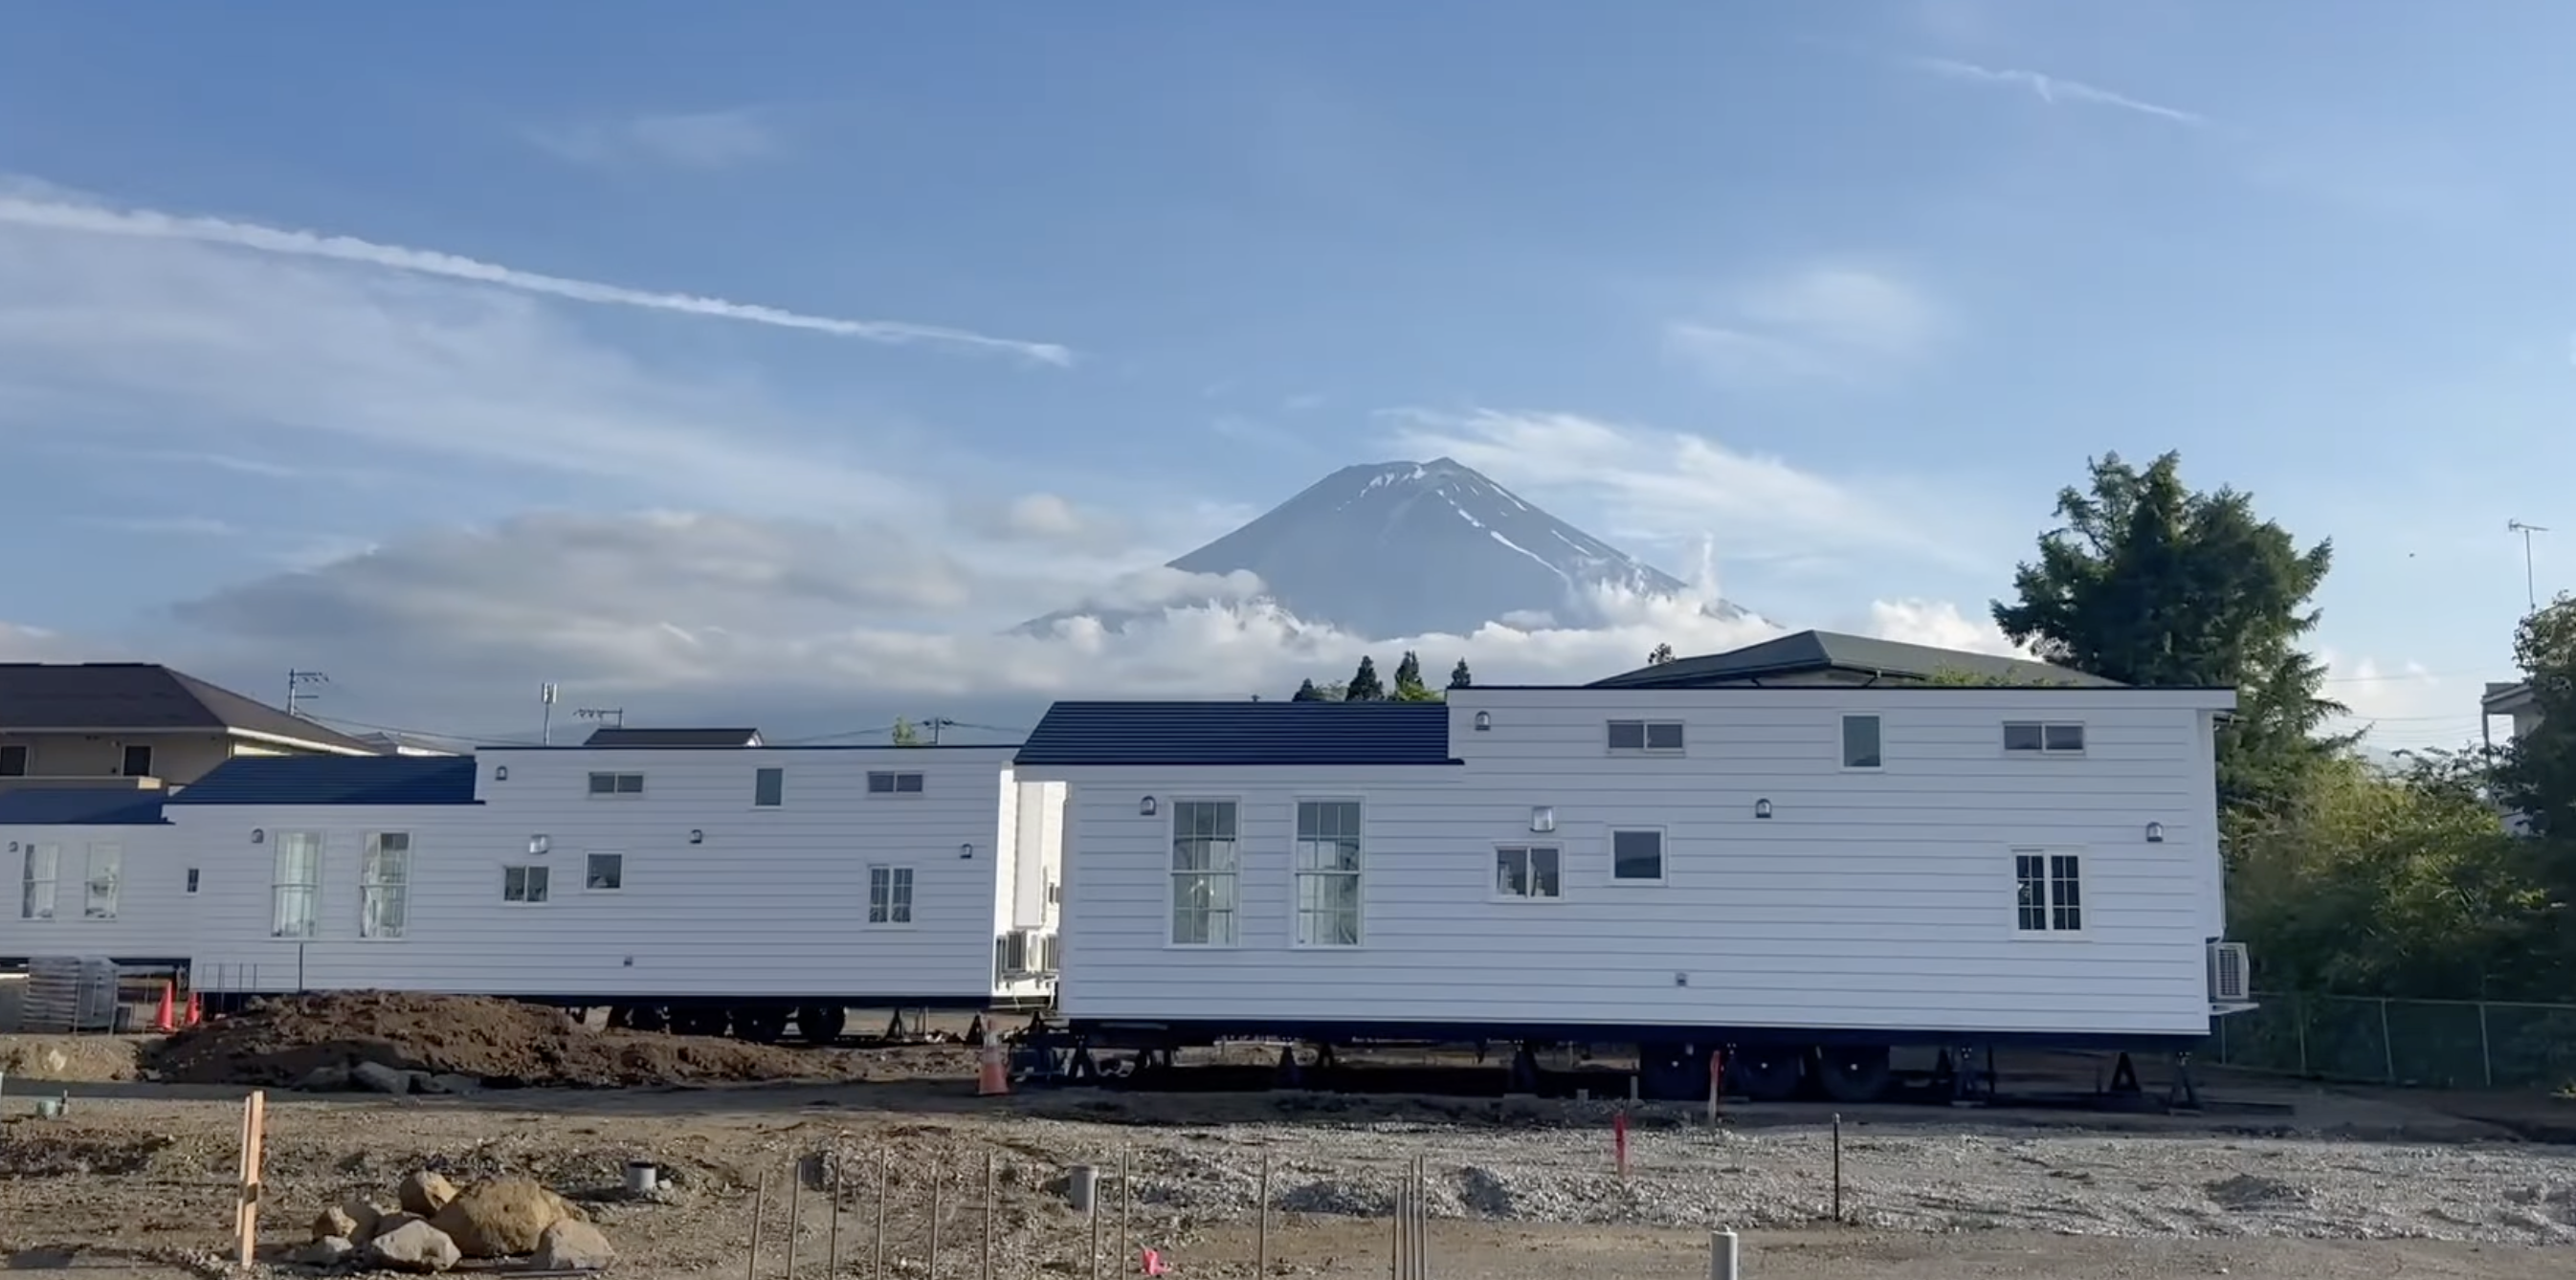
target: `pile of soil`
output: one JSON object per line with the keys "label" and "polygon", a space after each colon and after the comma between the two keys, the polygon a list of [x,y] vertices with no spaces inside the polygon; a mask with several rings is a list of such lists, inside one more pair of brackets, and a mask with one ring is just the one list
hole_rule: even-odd
{"label": "pile of soil", "polygon": [[499,998],[383,992],[343,992],[271,999],[172,1036],[148,1056],[146,1065],[158,1080],[291,1087],[320,1069],[372,1062],[399,1070],[470,1076],[491,1087],[628,1087],[691,1083],[864,1080],[869,1071],[847,1051],[762,1046],[725,1039],[589,1029],[558,1009]]}

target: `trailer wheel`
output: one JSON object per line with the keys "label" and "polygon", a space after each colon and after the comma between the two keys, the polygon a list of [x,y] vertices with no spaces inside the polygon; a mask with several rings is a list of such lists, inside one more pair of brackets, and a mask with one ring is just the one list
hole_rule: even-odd
{"label": "trailer wheel", "polygon": [[1877,1101],[1888,1092],[1893,1080],[1889,1049],[1884,1046],[1827,1046],[1819,1051],[1818,1066],[1819,1083],[1827,1096],[1836,1101],[1853,1104]]}
{"label": "trailer wheel", "polygon": [[846,1027],[846,1010],[838,1004],[808,1004],[798,1007],[795,1017],[800,1040],[810,1045],[829,1045],[838,1041]]}
{"label": "trailer wheel", "polygon": [[730,1011],[734,1037],[753,1043],[776,1044],[784,1037],[786,1023],[791,1011],[789,1006],[773,1002],[754,1002],[736,1006]]}
{"label": "trailer wheel", "polygon": [[671,1028],[675,1033],[688,1036],[719,1037],[727,1033],[729,1026],[728,1011],[721,1005],[692,1003],[674,1006],[671,1012]]}
{"label": "trailer wheel", "polygon": [[1755,1101],[1776,1102],[1794,1099],[1803,1081],[1805,1053],[1801,1050],[1783,1046],[1746,1046],[1729,1058],[1727,1068],[1737,1089]]}

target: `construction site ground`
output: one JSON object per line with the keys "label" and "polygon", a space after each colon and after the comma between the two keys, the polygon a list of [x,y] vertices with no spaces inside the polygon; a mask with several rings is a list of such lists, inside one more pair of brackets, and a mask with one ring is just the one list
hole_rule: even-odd
{"label": "construction site ground", "polygon": [[[1610,1103],[1373,1094],[1036,1091],[976,1098],[973,1053],[959,1044],[819,1052],[661,1038],[496,1046],[404,1007],[365,1017],[453,1043],[395,1045],[426,1060],[462,1053],[541,1078],[553,1068],[618,1078],[596,1088],[492,1088],[456,1097],[294,1091],[261,1064],[308,1065],[367,1043],[323,1014],[187,1049],[137,1037],[0,1037],[0,1266],[115,1276],[212,1273],[230,1249],[241,1102],[252,1083],[269,1089],[263,1256],[303,1243],[318,1210],[427,1168],[456,1179],[526,1173],[578,1203],[618,1249],[620,1275],[778,1277],[795,1276],[837,1275],[980,1278],[988,1239],[996,1277],[1134,1275],[1143,1249],[1158,1249],[1174,1277],[1251,1277],[1265,1245],[1274,1276],[1388,1276],[1393,1198],[1404,1168],[1425,1161],[1433,1270],[1446,1278],[1703,1277],[1712,1226],[1740,1230],[1747,1277],[1938,1280],[1954,1277],[2576,1277],[2576,1103],[2548,1097],[2341,1089],[2205,1073],[2212,1112],[2190,1116],[1905,1105],[1842,1110],[1842,1223],[1835,1223],[1831,1112],[1821,1106],[1732,1104],[1713,1128],[1696,1107],[1656,1104],[1631,1110],[1629,1169],[1616,1167]],[[1102,1169],[1096,1219],[1067,1206],[1067,1169]],[[654,1162],[668,1186],[650,1199],[618,1193],[629,1161]],[[2059,1088],[2089,1088],[2101,1064],[2067,1061]],[[670,1063],[686,1088],[627,1078]],[[193,1084],[140,1078],[177,1065]],[[34,1114],[40,1097],[65,1106],[59,1118]],[[218,1062],[253,1079],[217,1082]],[[1265,1241],[1254,1211],[1273,1205]]]}

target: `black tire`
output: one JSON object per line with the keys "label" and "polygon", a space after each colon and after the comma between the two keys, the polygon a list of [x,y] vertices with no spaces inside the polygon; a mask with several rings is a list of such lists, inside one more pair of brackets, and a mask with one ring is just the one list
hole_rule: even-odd
{"label": "black tire", "polygon": [[797,1009],[795,1017],[800,1041],[810,1045],[829,1045],[838,1041],[846,1027],[846,1010],[836,1003],[804,1004]]}
{"label": "black tire", "polygon": [[1832,1100],[1848,1104],[1861,1104],[1879,1101],[1887,1095],[1894,1082],[1889,1049],[1884,1046],[1853,1045],[1823,1047],[1818,1051],[1817,1076],[1822,1091]]}
{"label": "black tire", "polygon": [[1708,1085],[1707,1055],[1711,1046],[1674,1043],[1656,1043],[1639,1045],[1639,1092],[1644,1098],[1663,1101],[1696,1101],[1705,1099]]}
{"label": "black tire", "polygon": [[1806,1077],[1804,1050],[1783,1046],[1747,1046],[1730,1055],[1727,1066],[1732,1089],[1756,1101],[1775,1102],[1793,1100],[1797,1095]]}
{"label": "black tire", "polygon": [[791,1007],[767,1001],[736,1006],[731,1012],[732,1031],[736,1038],[759,1044],[775,1044],[782,1040]]}
{"label": "black tire", "polygon": [[627,1013],[626,1026],[640,1032],[660,1033],[667,1031],[670,1025],[669,1011],[664,1007],[659,1005],[626,1005]]}
{"label": "black tire", "polygon": [[726,1035],[729,1028],[728,1011],[720,1005],[690,1004],[673,1007],[671,1013],[671,1029],[674,1033],[687,1036],[720,1037]]}

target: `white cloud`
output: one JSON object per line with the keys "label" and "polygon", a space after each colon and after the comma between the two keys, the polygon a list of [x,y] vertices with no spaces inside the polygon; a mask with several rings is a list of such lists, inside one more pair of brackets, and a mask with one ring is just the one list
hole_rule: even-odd
{"label": "white cloud", "polygon": [[2348,706],[2353,714],[2330,727],[2343,731],[2365,729],[2367,744],[2385,750],[2428,747],[2457,747],[2480,740],[2482,680],[2436,674],[2420,662],[2375,659],[2325,648],[2318,654],[2329,670],[2325,695]]}
{"label": "white cloud", "polygon": [[[101,238],[0,220],[0,388],[0,432],[15,442],[129,455],[340,492],[354,475],[399,473],[418,501],[468,466],[477,492],[551,492],[567,479],[600,480],[643,499],[799,511],[920,507],[917,488],[850,461],[866,453],[845,429],[823,438],[810,422],[779,408],[762,385],[652,366],[592,339],[539,297],[377,270],[363,262],[242,254],[198,241]],[[425,461],[452,465],[422,474]]]}
{"label": "white cloud", "polygon": [[1058,344],[1001,338],[961,329],[894,321],[842,319],[689,294],[654,291],[538,273],[441,252],[209,217],[180,215],[58,198],[46,187],[38,195],[14,194],[0,188],[0,224],[65,235],[205,244],[274,255],[360,265],[593,304],[635,308],[789,328],[886,343],[947,345],[1006,352],[1053,366],[1071,363],[1071,351]]}
{"label": "white cloud", "polygon": [[609,167],[639,163],[652,163],[692,169],[716,169],[773,159],[784,153],[784,140],[770,113],[754,106],[733,109],[685,113],[650,114],[610,121],[592,121],[531,129],[527,136],[537,146],[564,159],[587,165]]}
{"label": "white cloud", "polygon": [[1449,456],[1541,501],[1571,496],[1610,514],[1623,526],[1600,531],[1614,542],[1639,534],[1669,539],[1693,532],[1713,542],[1718,556],[1730,562],[1877,554],[1982,571],[1993,567],[1947,540],[1957,521],[1927,495],[1912,494],[1897,482],[1829,479],[1772,457],[1736,451],[1706,437],[1567,414],[1478,410],[1453,414],[1414,410],[1394,411],[1393,445],[1413,457]]}
{"label": "white cloud", "polygon": [[1916,289],[1885,273],[1847,265],[1820,264],[1736,290],[1708,315],[1673,321],[1665,330],[1666,349],[1727,383],[1751,383],[1823,379],[1848,380],[1915,363],[1928,354],[1949,328],[1940,310]]}
{"label": "white cloud", "polygon": [[2029,651],[2011,642],[1982,610],[1977,617],[1969,617],[1953,602],[1911,599],[1871,603],[1867,633],[1879,638],[1948,649],[2007,657],[2031,658]]}
{"label": "white cloud", "polygon": [[1080,552],[1113,553],[1133,546],[1136,534],[1129,522],[1110,512],[1075,503],[1060,495],[1037,491],[1002,503],[968,504],[962,514],[966,526],[983,536],[1005,543],[1037,543]]}
{"label": "white cloud", "polygon": [[0,662],[55,662],[97,660],[110,656],[94,643],[47,629],[0,621]]}
{"label": "white cloud", "polygon": [[[1490,624],[1467,636],[1361,637],[1306,623],[1247,601],[1260,587],[1249,574],[1219,580],[1160,568],[1117,578],[1097,594],[1105,605],[1162,609],[1116,633],[1081,618],[1039,637],[957,620],[961,609],[1003,622],[1030,612],[1028,586],[999,569],[932,554],[897,531],[649,512],[615,517],[550,514],[414,537],[308,570],[272,575],[181,606],[161,657],[218,671],[264,669],[283,659],[330,670],[343,690],[370,690],[367,713],[411,726],[452,731],[495,722],[535,680],[558,680],[633,708],[783,706],[810,720],[818,708],[912,705],[928,698],[1017,702],[1024,713],[1054,696],[1282,695],[1304,677],[1338,677],[1366,651],[1386,662],[1408,647],[1442,670],[1464,656],[1484,681],[1585,681],[1637,666],[1662,642],[1686,654],[1720,651],[1779,634],[1768,622],[1708,618],[1697,601],[1606,595],[1594,629]],[[1910,601],[1875,607],[1877,633],[1924,644],[1980,643],[1954,607]],[[1173,606],[1214,595],[1228,603]]]}
{"label": "white cloud", "polygon": [[2106,107],[2141,114],[2179,124],[2197,127],[2209,125],[2209,118],[2198,113],[2139,99],[2093,85],[2025,69],[1993,68],[1946,58],[1915,58],[1914,65],[1930,73],[1957,80],[2026,90],[2050,105],[2072,103]]}

